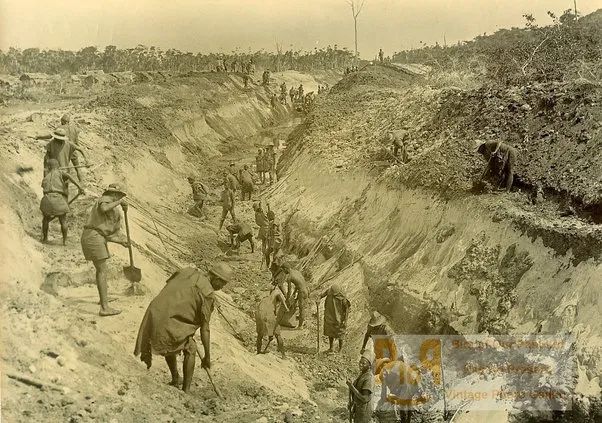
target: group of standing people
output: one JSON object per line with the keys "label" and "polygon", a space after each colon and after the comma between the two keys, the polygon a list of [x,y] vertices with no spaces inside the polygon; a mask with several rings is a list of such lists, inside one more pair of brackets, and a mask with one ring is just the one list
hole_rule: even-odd
{"label": "group of standing people", "polygon": [[277,161],[277,157],[274,144],[270,144],[264,149],[260,148],[255,158],[256,166],[256,173],[261,184],[269,183],[270,184],[277,181],[277,175],[276,171]]}
{"label": "group of standing people", "polygon": [[[43,196],[40,203],[40,209],[42,213],[42,242],[47,243],[50,223],[57,217],[61,227],[63,245],[67,243],[68,233],[67,215],[70,210],[70,204],[84,192],[82,168],[88,165],[80,165],[78,154],[85,158],[85,154],[79,146],[79,129],[71,120],[69,115],[64,115],[61,119],[61,126],[54,130],[50,136],[44,134],[37,139],[51,139],[46,146],[46,151],[43,162],[44,170],[44,177],[42,181]],[[125,214],[127,212],[126,191],[120,183],[113,183],[108,186],[92,208],[81,235],[81,245],[84,258],[93,262],[96,271],[95,278],[100,300],[99,316],[110,316],[119,314],[120,310],[109,306],[107,278],[107,261],[110,256],[107,243],[116,243],[129,248],[129,242],[120,236],[121,222],[121,214],[118,209],[122,208]],[[78,192],[69,200],[69,186],[70,182],[77,187]],[[72,175],[72,169],[78,178]]]}
{"label": "group of standing people", "polygon": [[254,74],[255,70],[255,65],[252,58],[247,61],[240,59],[235,58],[228,64],[225,58],[220,58],[216,60],[215,69],[216,72],[223,72],[242,73],[248,75]]}

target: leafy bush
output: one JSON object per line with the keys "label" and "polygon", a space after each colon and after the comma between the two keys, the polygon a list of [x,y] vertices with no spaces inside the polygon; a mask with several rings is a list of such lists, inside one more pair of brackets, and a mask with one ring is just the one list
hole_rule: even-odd
{"label": "leafy bush", "polygon": [[547,12],[553,21],[552,25],[539,27],[531,14],[524,15],[526,22],[525,28],[502,29],[489,36],[478,36],[474,40],[449,47],[431,46],[395,54],[393,61],[411,63],[423,63],[434,67],[441,71],[457,70],[461,69],[483,79],[509,85],[520,84],[530,81],[543,82],[577,77],[592,78],[599,78],[602,55],[602,10],[588,16],[578,19],[570,9],[558,17],[553,12]]}

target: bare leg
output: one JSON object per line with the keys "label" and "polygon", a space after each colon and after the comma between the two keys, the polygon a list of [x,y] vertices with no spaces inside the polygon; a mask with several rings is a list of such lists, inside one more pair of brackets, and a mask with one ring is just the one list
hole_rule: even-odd
{"label": "bare leg", "polygon": [[262,351],[262,344],[263,336],[258,333],[257,336],[256,344],[256,348],[257,354],[260,354]]}
{"label": "bare leg", "polygon": [[233,206],[230,210],[230,214],[232,218],[234,224],[235,222],[236,224],[237,219],[236,218],[234,207]]}
{"label": "bare leg", "polygon": [[168,384],[172,386],[179,387],[182,383],[182,379],[178,373],[177,364],[177,354],[171,354],[164,356],[171,374],[171,382]]}
{"label": "bare leg", "polygon": [[51,218],[47,216],[43,216],[42,225],[42,236],[43,234],[42,241],[44,243],[48,241],[48,236],[49,224],[52,219]]}
{"label": "bare leg", "polygon": [[219,226],[219,230],[221,230],[223,226],[223,224],[227,215],[228,211],[227,209],[223,208],[222,213],[222,215]]}
{"label": "bare leg", "polygon": [[117,309],[110,308],[108,304],[108,297],[107,274],[107,268],[106,259],[102,259],[93,262],[96,269],[96,280],[97,288],[99,293],[100,301],[101,308],[99,314],[101,316],[108,316],[115,315],[121,313],[121,311]]}
{"label": "bare leg", "polygon": [[68,232],[68,228],[67,224],[66,215],[63,215],[58,217],[60,223],[63,240],[63,245],[66,245],[66,243]]}
{"label": "bare leg", "polygon": [[330,353],[334,352],[333,347],[333,343],[334,339],[333,337],[329,337],[329,348],[327,352]]}
{"label": "bare leg", "polygon": [[338,340],[339,350],[337,351],[341,352],[343,347],[343,338],[339,338]]}
{"label": "bare leg", "polygon": [[185,392],[189,392],[194,372],[195,364],[195,356],[196,350],[193,352],[184,351],[183,372],[183,385],[182,390]]}
{"label": "bare leg", "polygon": [[283,340],[280,334],[276,334],[278,335],[275,335],[279,352],[280,352],[283,359],[286,357],[285,352],[285,350]]}
{"label": "bare leg", "polygon": [[304,318],[305,312],[304,314],[305,303],[305,299],[303,298],[299,298],[298,301],[299,312],[298,323],[298,327],[299,329],[303,327],[304,327]]}
{"label": "bare leg", "polygon": [[251,252],[253,253],[255,248],[255,244],[254,243],[252,235],[249,239],[249,241],[251,245]]}

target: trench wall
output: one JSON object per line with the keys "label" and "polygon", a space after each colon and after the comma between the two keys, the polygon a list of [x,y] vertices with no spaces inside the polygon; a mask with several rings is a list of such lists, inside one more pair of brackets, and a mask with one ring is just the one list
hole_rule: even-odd
{"label": "trench wall", "polygon": [[[323,235],[332,240],[323,259],[334,256],[318,267],[320,273],[331,260],[340,260],[333,270],[343,268],[356,261],[323,286],[336,282],[342,283],[350,293],[353,310],[350,327],[351,338],[359,344],[370,310],[376,309],[384,314],[397,332],[413,334],[434,333],[532,333],[573,335],[577,340],[580,368],[579,389],[590,394],[599,393],[597,376],[601,371],[602,329],[599,285],[602,273],[602,265],[593,259],[576,261],[570,248],[564,256],[546,246],[540,237],[522,232],[509,221],[497,218],[485,204],[487,199],[483,196],[444,201],[423,191],[388,187],[360,171],[338,171],[325,160],[306,151],[299,154],[282,178],[271,199],[288,219],[288,241],[292,250],[307,250],[307,246]],[[322,274],[315,274],[312,281],[319,281]],[[341,259],[335,250],[345,250]]]}

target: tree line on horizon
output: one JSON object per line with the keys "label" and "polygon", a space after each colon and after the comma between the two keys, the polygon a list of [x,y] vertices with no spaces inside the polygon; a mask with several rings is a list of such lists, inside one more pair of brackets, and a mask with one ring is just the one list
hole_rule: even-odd
{"label": "tree line on horizon", "polygon": [[242,52],[237,49],[229,53],[197,53],[185,52],[175,49],[163,50],[157,47],[140,45],[134,48],[121,49],[110,45],[101,50],[94,46],[85,47],[77,51],[32,48],[20,49],[11,47],[6,51],[0,50],[0,73],[13,74],[36,72],[51,74],[79,74],[94,70],[102,70],[106,73],[126,71],[168,71],[172,72],[209,71],[215,69],[219,60],[223,60],[229,71],[234,62],[241,63],[253,62],[257,67],[274,71],[293,70],[303,71],[341,69],[351,66],[354,54],[345,48],[340,48],[336,45],[310,51],[295,50],[291,47],[285,52],[280,44],[276,44],[276,52],[267,51],[263,49],[255,52]]}

